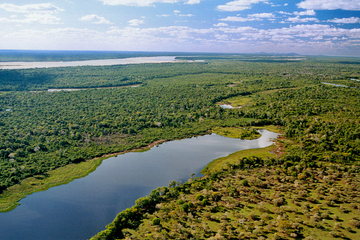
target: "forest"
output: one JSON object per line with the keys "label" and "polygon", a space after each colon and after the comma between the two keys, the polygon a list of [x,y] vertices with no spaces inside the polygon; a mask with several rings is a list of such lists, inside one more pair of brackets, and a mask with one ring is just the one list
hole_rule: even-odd
{"label": "forest", "polygon": [[[360,200],[343,189],[359,189],[360,131],[360,90],[357,83],[360,76],[360,60],[355,58],[296,57],[292,56],[206,56],[185,57],[188,60],[206,60],[202,62],[187,62],[96,67],[76,67],[20,70],[0,70],[0,189],[4,194],[9,188],[32,176],[45,176],[48,171],[109,154],[142,147],[159,140],[171,140],[206,134],[227,127],[243,128],[276,125],[284,135],[276,141],[284,153],[270,158],[246,158],[233,165],[224,163],[224,167],[216,172],[209,171],[203,179],[190,179],[186,184],[172,183],[137,201],[135,206],[119,214],[113,223],[95,238],[102,239],[130,238],[147,239],[140,233],[149,234],[148,239],[230,238],[237,239],[240,235],[246,238],[273,237],[277,239],[316,236],[322,233],[302,229],[314,228],[339,237],[350,237],[359,226],[355,206]],[[346,223],[333,219],[331,223],[338,226],[330,231],[327,226],[316,220],[310,223],[310,218],[316,214],[325,221],[332,217],[331,212],[324,218],[319,215],[328,208],[341,205],[346,211],[334,214],[344,221],[345,216],[351,216]],[[296,221],[298,202],[301,206],[306,203],[309,214]],[[52,88],[80,88],[84,90],[74,91],[46,92]],[[225,109],[219,107],[220,103],[237,104],[241,108]],[[337,193],[338,198],[346,195],[348,200],[328,199],[330,191]],[[303,195],[291,204],[289,188],[293,197],[302,189]],[[265,223],[248,225],[249,222],[271,221],[275,222],[265,230]],[[169,223],[179,224],[179,229],[169,229]],[[322,83],[344,84],[349,87],[338,87]],[[260,203],[261,189],[268,189],[261,198],[267,199]],[[286,214],[290,220],[286,224],[281,221]],[[215,220],[205,214],[216,213]],[[260,180],[267,183],[256,182],[256,176],[261,176]],[[295,182],[299,184],[300,188],[292,189]],[[291,231],[287,224],[295,224]],[[262,212],[260,205],[269,209]],[[231,185],[239,187],[230,190]],[[275,195],[274,189],[280,190]],[[315,207],[320,209],[313,213]]]}

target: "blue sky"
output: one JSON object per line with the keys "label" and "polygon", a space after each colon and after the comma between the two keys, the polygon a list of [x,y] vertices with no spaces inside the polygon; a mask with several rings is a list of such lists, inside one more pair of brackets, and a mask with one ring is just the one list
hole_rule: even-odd
{"label": "blue sky", "polygon": [[292,52],[308,55],[327,55],[360,56],[360,1],[356,0],[254,0],[51,0],[0,0],[0,49],[72,50],[154,51],[250,53],[262,52],[277,53],[288,53]]}

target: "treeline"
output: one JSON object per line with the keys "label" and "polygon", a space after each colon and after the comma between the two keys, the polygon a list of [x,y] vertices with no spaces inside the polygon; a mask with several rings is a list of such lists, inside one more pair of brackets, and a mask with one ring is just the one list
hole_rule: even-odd
{"label": "treeline", "polygon": [[[248,80],[254,84],[261,84],[261,81],[288,82],[306,84],[320,83],[326,81],[346,80],[355,76],[352,73],[357,71],[358,65],[339,63],[329,60],[329,61],[312,59],[292,62],[287,61],[279,62],[269,62],[265,61],[259,62],[248,62],[232,60],[213,60],[209,59],[208,62],[178,63],[146,64],[136,65],[94,66],[56,68],[31,69],[13,70],[0,70],[0,91],[29,91],[46,90],[52,88],[85,88],[108,87],[124,86],[142,83],[146,84],[149,80],[161,78],[165,78],[195,74],[227,74],[228,83],[244,81]],[[257,79],[257,83],[252,81]]]}

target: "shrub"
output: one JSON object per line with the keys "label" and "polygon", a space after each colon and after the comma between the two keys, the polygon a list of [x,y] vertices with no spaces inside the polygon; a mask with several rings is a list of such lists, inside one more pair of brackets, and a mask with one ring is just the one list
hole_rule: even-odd
{"label": "shrub", "polygon": [[204,206],[208,204],[208,200],[207,199],[203,199],[202,202],[203,207]]}
{"label": "shrub", "polygon": [[204,198],[204,196],[200,194],[198,194],[197,196],[196,194],[196,199],[200,201],[202,201]]}
{"label": "shrub", "polygon": [[249,186],[248,182],[245,178],[243,181],[242,179],[241,185],[244,186]]}
{"label": "shrub", "polygon": [[357,228],[360,228],[360,221],[359,221],[356,219],[351,219],[349,222],[350,225]]}
{"label": "shrub", "polygon": [[185,203],[181,205],[181,208],[184,212],[188,212],[189,208],[189,205]]}
{"label": "shrub", "polygon": [[159,218],[155,218],[152,220],[152,224],[155,225],[160,225],[160,219]]}
{"label": "shrub", "polygon": [[277,198],[273,200],[274,204],[277,206],[281,206],[285,204],[284,198],[282,197],[278,198]]}

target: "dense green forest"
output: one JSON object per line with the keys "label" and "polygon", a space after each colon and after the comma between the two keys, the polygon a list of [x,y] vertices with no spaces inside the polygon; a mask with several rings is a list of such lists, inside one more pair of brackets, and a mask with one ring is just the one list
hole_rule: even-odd
{"label": "dense green forest", "polygon": [[[256,63],[233,60],[213,60],[202,63],[175,63],[96,67],[78,67],[0,71],[2,86],[12,84],[14,90],[29,90],[56,87],[86,87],[110,86],[115,79],[126,79],[131,83],[141,83],[141,86],[134,88],[92,89],[72,92],[53,92],[5,91],[0,94],[0,153],[2,170],[0,185],[3,190],[25,178],[71,163],[79,162],[113,152],[117,152],[146,145],[156,140],[163,139],[167,140],[203,134],[214,126],[227,126],[277,124],[286,127],[287,136],[297,135],[299,141],[310,144],[301,149],[311,148],[313,133],[320,131],[334,131],[337,126],[342,134],[346,134],[346,139],[334,141],[328,132],[325,138],[318,137],[322,144],[330,143],[325,151],[306,153],[308,157],[315,158],[323,155],[336,158],[344,156],[337,150],[350,151],[346,159],[357,159],[359,150],[356,144],[358,137],[358,90],[321,85],[322,81],[331,81],[356,77],[359,72],[357,64],[336,63],[331,59],[327,64],[323,59],[281,63],[265,62]],[[240,95],[252,96],[257,102],[250,107],[236,110],[224,110],[215,104],[221,100]],[[261,94],[269,89],[283,89],[275,94]],[[321,115],[320,119],[314,119],[316,115]],[[324,120],[329,124],[321,124]],[[293,89],[284,91],[287,87]],[[304,130],[310,128],[305,134]]]}
{"label": "dense green forest", "polygon": [[[239,63],[228,64],[224,62],[212,63],[181,63],[132,65],[126,66],[65,68],[0,71],[3,76],[7,74],[9,79],[14,79],[15,88],[38,85],[25,77],[29,74],[41,85],[47,87],[59,87],[58,83],[41,79],[49,74],[56,76],[62,87],[75,87],[82,84],[96,84],[97,79],[102,79],[103,83],[96,86],[106,86],[114,78],[136,77],[141,79],[141,86],[134,88],[92,89],[72,92],[53,92],[5,91],[0,94],[0,124],[1,132],[0,153],[2,170],[0,185],[3,190],[25,178],[71,163],[79,162],[113,152],[118,152],[146,145],[161,138],[167,140],[203,134],[214,125],[249,123],[243,119],[239,119],[236,113],[219,108],[215,103],[222,99],[234,96],[245,95],[270,89],[295,87],[295,85],[287,80],[273,78],[265,80],[262,72],[256,77],[252,69],[242,73],[234,67]],[[73,71],[78,73],[73,81],[67,78]],[[239,82],[239,86],[229,87],[233,82]],[[253,68],[252,64],[245,64]],[[49,73],[44,75],[44,71]]]}
{"label": "dense green forest", "polygon": [[[328,172],[327,164],[339,164],[348,170],[354,168],[350,174],[357,174],[360,149],[360,91],[357,87],[360,71],[360,60],[350,58],[306,58],[258,56],[206,56],[204,62],[187,62],[96,67],[76,67],[20,70],[0,70],[0,190],[3,191],[29,177],[41,175],[46,177],[46,172],[73,163],[78,163],[108,154],[142,147],[158,140],[170,140],[204,134],[220,127],[236,127],[278,125],[284,132],[284,138],[278,140],[286,153],[273,160],[263,159],[251,166],[252,171],[263,171],[262,166],[270,163],[274,170],[271,174],[296,178],[302,173],[313,179],[315,186],[318,175],[309,173],[313,167]],[[132,220],[132,225],[117,225],[124,213],[128,219],[128,209],[99,237],[110,239],[127,236],[123,230],[128,227],[127,234],[132,234],[131,229],[137,229],[149,210],[155,207],[145,208],[133,207],[144,212]],[[216,191],[221,187],[212,187],[217,181],[221,185],[228,174],[244,174],[224,171],[215,174],[195,181]],[[193,182],[184,185],[174,186],[165,191],[175,192],[161,202],[178,201],[179,195],[192,193]],[[217,103],[247,102],[243,107],[235,109],[222,109]],[[50,88],[84,88],[79,91],[44,92]],[[342,84],[350,87],[337,87],[323,84],[323,82]],[[214,237],[218,230],[215,226],[208,234]],[[153,216],[160,219],[154,222],[156,232],[161,218]],[[335,181],[345,174],[342,169]],[[219,190],[220,198],[228,194]],[[201,56],[185,58],[199,60]],[[194,207],[189,205],[186,214]],[[294,231],[297,235],[302,236],[300,231]],[[158,199],[150,204],[159,204]],[[274,228],[270,228],[269,233],[273,234]],[[358,185],[358,178],[354,178],[354,182]],[[314,193],[308,192],[309,198]]]}
{"label": "dense green forest", "polygon": [[104,230],[91,239],[232,239],[336,239],[357,239],[360,227],[360,215],[359,211],[360,191],[359,166],[309,161],[294,161],[288,158],[277,159],[273,158],[262,159],[255,157],[239,159],[236,164],[228,164],[225,169],[207,175],[203,178],[192,178],[183,184],[175,182],[171,182],[168,187],[160,187],[152,191],[148,196],[138,199],[134,206],[119,213],[113,222]]}
{"label": "dense green forest", "polygon": [[[358,211],[359,195],[356,191],[360,186],[359,175],[360,145],[360,90],[356,88],[345,88],[322,84],[322,82],[355,81],[359,75],[359,64],[336,63],[332,60],[325,64],[323,58],[317,61],[284,64],[250,63],[253,67],[257,66],[261,75],[264,68],[269,71],[259,84],[255,76],[252,81],[245,77],[228,85],[232,88],[249,87],[251,81],[258,88],[267,80],[276,83],[276,79],[281,82],[290,84],[279,89],[251,91],[251,93],[228,98],[230,102],[248,102],[243,108],[223,110],[221,114],[236,119],[252,119],[250,125],[259,125],[274,124],[280,126],[284,133],[283,138],[276,140],[286,153],[275,158],[251,158],[239,159],[237,164],[229,164],[220,171],[208,172],[205,178],[191,179],[185,184],[173,183],[167,188],[159,188],[143,199],[139,199],[133,207],[120,213],[107,229],[97,235],[94,239],[112,239],[119,238],[142,239],[203,239],[207,238],[220,239],[264,239],[268,238],[281,239],[331,239],[336,238],[353,239],[358,233],[360,218]],[[249,64],[236,62],[240,67]],[[282,70],[287,74],[273,74]],[[220,102],[227,102],[227,98],[222,98]]]}

